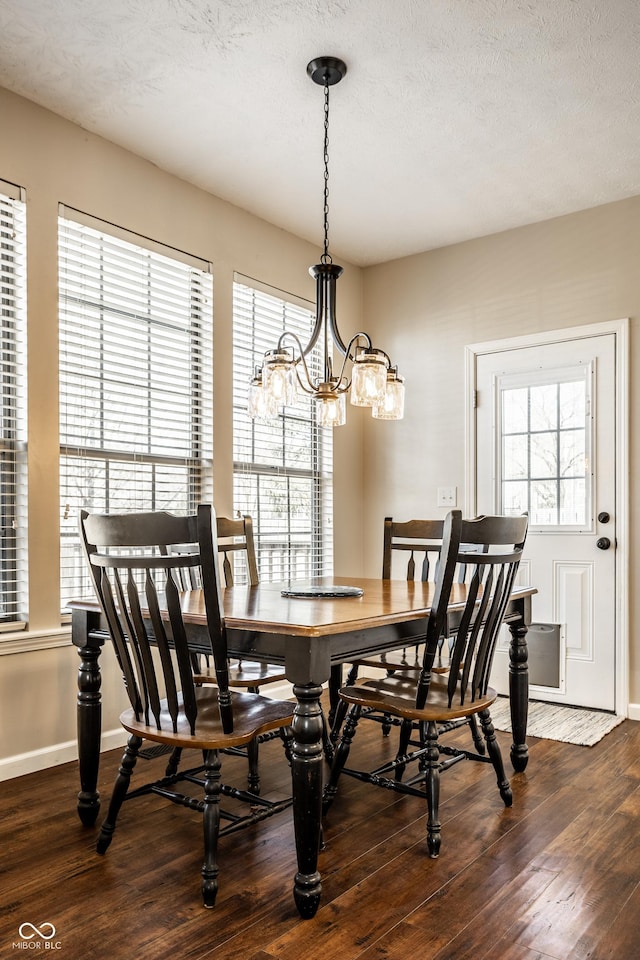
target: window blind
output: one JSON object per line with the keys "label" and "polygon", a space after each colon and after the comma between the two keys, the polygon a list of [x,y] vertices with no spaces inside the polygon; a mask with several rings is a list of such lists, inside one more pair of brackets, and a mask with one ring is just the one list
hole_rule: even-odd
{"label": "window blind", "polygon": [[0,624],[8,625],[27,620],[26,547],[26,260],[26,209],[21,189],[0,181],[0,273],[2,348],[2,361],[0,367],[2,410],[0,438]]}
{"label": "window blind", "polygon": [[128,240],[91,224],[60,216],[59,239],[61,574],[62,609],[69,599],[92,592],[77,534],[80,508],[112,513],[136,510],[166,510],[178,514],[192,511],[201,499],[211,498],[212,392],[212,280],[208,264],[195,266],[191,257],[181,258],[172,250],[149,249],[140,238]]}
{"label": "window blind", "polygon": [[[331,573],[333,567],[332,502],[332,432],[317,425],[314,401],[304,395],[273,422],[254,421],[246,414],[247,390],[255,365],[260,364],[265,351],[274,347],[284,329],[297,333],[303,343],[309,341],[315,314],[307,307],[279,292],[236,277],[233,302],[233,401],[234,503],[240,513],[249,513],[253,517],[260,577],[264,580],[299,579]],[[308,362],[311,372],[317,374],[320,367],[320,352],[315,348]]]}

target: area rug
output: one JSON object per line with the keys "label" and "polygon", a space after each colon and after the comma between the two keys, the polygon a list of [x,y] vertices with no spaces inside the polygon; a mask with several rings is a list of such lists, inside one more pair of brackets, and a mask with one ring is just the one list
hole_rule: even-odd
{"label": "area rug", "polygon": [[[533,701],[529,701],[527,735],[547,739],[587,746],[591,746],[599,742],[605,735],[622,722],[624,718],[604,712]],[[501,696],[491,708],[491,718],[496,729],[511,732],[509,699]]]}

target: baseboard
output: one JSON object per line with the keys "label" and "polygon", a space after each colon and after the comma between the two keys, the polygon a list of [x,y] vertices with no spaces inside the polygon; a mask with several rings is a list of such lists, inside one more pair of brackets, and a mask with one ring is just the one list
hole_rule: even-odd
{"label": "baseboard", "polygon": [[629,703],[627,711],[627,718],[634,720],[640,720],[640,704]]}
{"label": "baseboard", "polygon": [[[66,742],[50,745],[40,749],[0,759],[0,782],[8,780],[69,762],[76,761],[78,757],[77,741],[75,739]],[[126,744],[126,732],[119,727],[113,730],[103,732],[101,738],[101,752],[122,747]],[[276,684],[267,684],[262,689],[263,694],[273,699],[289,699],[293,696],[291,684],[285,682]]]}
{"label": "baseboard", "polygon": [[[0,782],[77,760],[78,756],[77,740],[69,741],[51,745],[44,748],[0,759]],[[101,738],[101,752],[124,746],[126,739],[126,733],[119,727],[113,730],[104,732]]]}

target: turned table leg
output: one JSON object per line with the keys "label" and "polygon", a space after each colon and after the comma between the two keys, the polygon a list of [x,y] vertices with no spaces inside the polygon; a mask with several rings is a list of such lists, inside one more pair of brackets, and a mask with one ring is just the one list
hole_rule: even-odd
{"label": "turned table leg", "polygon": [[527,628],[524,616],[515,618],[509,624],[511,638],[510,647],[509,684],[510,706],[513,741],[511,748],[511,761],[515,772],[523,772],[528,762],[528,747],[526,741],[529,684],[528,677],[528,651],[526,638]]}
{"label": "turned table leg", "polygon": [[73,610],[72,638],[79,651],[80,663],[78,672],[77,727],[80,785],[77,808],[80,819],[85,826],[93,826],[101,809],[97,787],[100,753],[101,721],[101,678],[99,661],[103,640],[99,637],[92,637],[90,631],[90,614],[81,610]]}
{"label": "turned table leg", "polygon": [[321,834],[322,782],[323,770],[323,720],[320,699],[322,687],[316,684],[294,685],[293,691],[297,699],[292,726],[293,732],[292,758],[293,812],[298,868],[294,881],[294,898],[301,918],[311,919],[317,911],[321,895],[321,877],[317,868]]}

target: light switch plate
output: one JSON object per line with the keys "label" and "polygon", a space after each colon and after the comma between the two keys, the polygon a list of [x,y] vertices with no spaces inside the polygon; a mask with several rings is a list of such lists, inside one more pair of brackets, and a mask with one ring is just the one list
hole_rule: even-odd
{"label": "light switch plate", "polygon": [[437,506],[442,507],[455,508],[457,504],[457,488],[454,486],[450,486],[446,487],[437,487]]}

